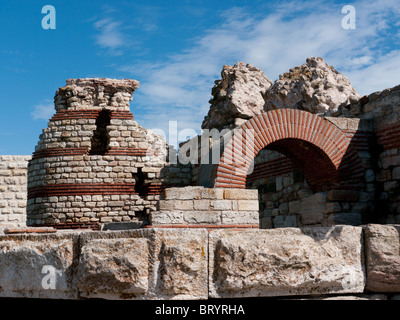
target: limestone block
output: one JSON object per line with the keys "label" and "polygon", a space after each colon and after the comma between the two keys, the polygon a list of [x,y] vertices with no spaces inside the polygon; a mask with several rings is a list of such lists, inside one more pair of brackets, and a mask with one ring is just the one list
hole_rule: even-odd
{"label": "limestone block", "polygon": [[184,217],[184,213],[181,211],[155,211],[150,213],[150,220],[152,225],[174,224],[184,224],[185,222]]}
{"label": "limestone block", "polygon": [[207,266],[208,252],[208,234],[206,229],[153,229],[154,249],[152,270],[158,274],[153,274],[153,280],[155,284],[154,295],[153,299],[208,299],[208,270]]}
{"label": "limestone block", "polygon": [[81,248],[78,271],[78,288],[82,297],[113,299],[132,299],[144,294],[148,291],[148,275],[149,259],[148,240],[143,238],[126,238],[122,239],[98,239],[92,240],[87,243]]}
{"label": "limestone block", "polygon": [[300,217],[300,220],[303,225],[307,225],[321,223],[324,219],[324,213],[326,210],[326,193],[317,193],[301,200],[299,213]]}
{"label": "limestone block", "polygon": [[213,210],[231,210],[232,208],[232,202],[229,200],[213,200],[215,201],[211,201],[211,206]]}
{"label": "limestone block", "polygon": [[221,214],[220,212],[210,211],[187,211],[183,213],[184,224],[214,224],[218,225],[221,224]]}
{"label": "limestone block", "polygon": [[179,210],[193,210],[193,200],[175,200],[173,206],[174,204],[174,209]]}
{"label": "limestone block", "polygon": [[222,211],[221,214],[221,224],[224,225],[247,225],[245,224],[252,225],[258,225],[259,223],[259,215],[258,211]]}
{"label": "limestone block", "polygon": [[150,213],[150,217],[152,225],[160,225],[183,224],[221,224],[221,213],[213,211],[155,211]]}
{"label": "limestone block", "polygon": [[367,280],[366,289],[375,292],[400,292],[400,243],[399,241],[400,225],[383,225],[371,224],[364,227],[365,235],[366,265],[367,275]]}
{"label": "limestone block", "polygon": [[167,200],[170,199],[184,200],[199,199],[201,198],[201,195],[204,188],[202,187],[185,187],[183,188],[168,188],[164,190],[162,194],[162,198]]}
{"label": "limestone block", "polygon": [[224,197],[225,199],[238,200],[258,200],[258,190],[256,189],[225,189],[224,192]]}
{"label": "limestone block", "polygon": [[242,231],[224,230],[209,231],[209,291],[210,297],[221,298],[269,296],[311,295],[341,293],[360,293],[364,291],[365,279],[363,262],[362,239],[362,227],[336,226],[331,228],[286,228],[262,230],[246,230]]}
{"label": "limestone block", "polygon": [[210,210],[210,200],[206,199],[204,200],[198,200],[194,201],[193,205],[195,210]]}
{"label": "limestone block", "polygon": [[77,299],[77,293],[75,283],[75,270],[77,262],[77,247],[78,235],[75,233],[65,233],[63,234],[47,234],[43,235],[39,234],[0,236],[0,297],[7,297],[41,298],[48,299]]}
{"label": "limestone block", "polygon": [[239,200],[238,203],[238,210],[243,211],[248,211],[253,210],[258,211],[259,209],[259,204],[258,200]]}
{"label": "limestone block", "polygon": [[224,189],[220,188],[204,188],[201,192],[201,198],[203,199],[220,200],[224,199]]}

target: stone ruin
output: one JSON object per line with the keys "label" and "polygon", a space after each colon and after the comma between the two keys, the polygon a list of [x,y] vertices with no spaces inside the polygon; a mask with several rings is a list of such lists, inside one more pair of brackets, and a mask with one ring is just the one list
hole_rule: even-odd
{"label": "stone ruin", "polygon": [[[130,111],[130,100],[140,84],[135,80],[96,79],[70,79],[57,91],[54,99],[56,112],[48,122],[31,157],[0,156],[0,225],[3,229],[0,239],[0,296],[75,299],[93,298],[114,299],[189,299],[298,296],[323,299],[325,294],[356,299],[398,299],[400,295],[400,247],[399,243],[400,198],[399,185],[400,177],[399,134],[400,86],[362,97],[356,93],[349,80],[320,58],[308,58],[305,64],[291,69],[273,82],[257,67],[241,63],[224,67],[212,90],[210,109],[202,124],[203,134],[182,143],[177,151],[161,136],[138,125]],[[43,266],[53,266],[58,273],[57,286],[51,289],[42,287]]]}
{"label": "stone ruin", "polygon": [[135,121],[129,107],[133,92],[138,88],[139,83],[133,80],[90,79],[67,79],[67,85],[57,91],[54,99],[56,112],[48,124],[48,128],[44,129],[28,167],[28,180],[27,225],[42,225],[71,228],[90,227],[96,229],[101,223],[129,221],[145,223],[150,211],[155,210],[162,188],[168,186],[182,186],[189,185],[191,181],[189,166],[167,164],[168,145],[161,137],[142,127]]}

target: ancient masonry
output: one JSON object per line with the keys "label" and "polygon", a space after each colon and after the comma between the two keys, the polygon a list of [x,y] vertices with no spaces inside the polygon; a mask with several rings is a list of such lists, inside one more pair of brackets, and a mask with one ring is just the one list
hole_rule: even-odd
{"label": "ancient masonry", "polygon": [[155,209],[161,188],[170,185],[187,185],[191,183],[190,169],[183,166],[167,166],[166,158],[168,147],[164,141],[151,132],[143,128],[134,121],[129,105],[133,93],[139,84],[134,80],[78,79],[69,79],[65,87],[60,88],[56,93],[55,102],[56,113],[49,121],[48,128],[44,129],[28,167],[28,180],[27,225],[53,225],[71,227],[97,227],[99,223],[129,221],[145,221],[150,211]]}
{"label": "ancient masonry", "polygon": [[[190,299],[292,296],[313,299],[400,299],[400,213],[400,86],[360,97],[345,77],[320,58],[308,58],[305,64],[291,69],[273,83],[259,68],[241,63],[224,67],[213,88],[210,109],[202,124],[203,134],[183,143],[177,152],[160,136],[142,127],[134,119],[129,107],[133,93],[139,86],[137,80],[93,79],[69,79],[55,94],[55,113],[41,135],[32,156],[0,156],[0,296],[73,299],[99,298],[108,299]],[[50,289],[42,285],[43,267],[56,269],[56,285]],[[187,165],[175,160],[183,156],[191,160]]]}

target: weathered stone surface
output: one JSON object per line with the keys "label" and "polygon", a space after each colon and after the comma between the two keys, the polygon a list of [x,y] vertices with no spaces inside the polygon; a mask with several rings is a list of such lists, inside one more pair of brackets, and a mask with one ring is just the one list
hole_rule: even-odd
{"label": "weathered stone surface", "polygon": [[366,289],[375,292],[400,292],[400,235],[400,225],[384,225],[370,224],[365,227],[365,242],[367,278]]}
{"label": "weathered stone surface", "polygon": [[260,222],[259,215],[258,211],[223,211],[221,214],[221,224],[224,225],[258,225]]}
{"label": "weathered stone surface", "polygon": [[362,227],[337,226],[330,228],[307,228],[301,229],[287,228],[264,230],[249,230],[237,232],[230,230],[211,231],[209,239],[210,250],[209,271],[209,287],[210,297],[238,297],[271,296],[308,295],[343,293],[358,293],[363,292],[365,281],[363,261],[362,238]]}
{"label": "weathered stone surface", "polygon": [[202,194],[205,189],[202,187],[194,187],[186,186],[188,187],[180,188],[175,187],[173,188],[169,188],[165,189],[161,195],[161,198],[167,200],[185,200],[200,199]]}
{"label": "weathered stone surface", "polygon": [[265,101],[264,110],[268,111],[273,109],[286,108],[294,108],[308,111],[312,113],[319,113],[334,112],[338,110],[340,106],[359,100],[362,97],[358,95],[348,79],[326,63],[322,58],[316,58],[312,57],[307,59],[305,64],[292,68],[289,72],[282,75],[275,82],[272,87],[267,90],[264,97]]}
{"label": "weathered stone surface", "polygon": [[221,80],[215,81],[215,85],[212,90],[213,99],[210,100],[211,105],[209,111],[202,124],[202,129],[212,129],[214,128],[221,129],[225,127],[233,128],[239,126],[246,120],[263,111],[264,102],[263,95],[267,89],[274,83],[264,75],[263,71],[249,64],[245,65],[241,61],[232,66],[224,65],[221,75]]}
{"label": "weathered stone surface", "polygon": [[78,234],[64,233],[62,234],[40,234],[18,235],[6,235],[0,236],[0,297],[16,297],[33,298],[56,299],[77,299],[77,292],[74,279],[77,261],[77,244]]}
{"label": "weathered stone surface", "polygon": [[234,189],[194,187],[185,187],[183,188],[168,188],[164,190],[158,206],[158,211],[155,211],[150,214],[150,219],[153,226],[182,224],[187,225],[244,225],[259,225],[259,213],[258,190]]}
{"label": "weathered stone surface", "polygon": [[81,297],[124,300],[191,299],[206,299],[208,295],[207,273],[208,245],[208,235],[206,229],[171,229],[149,229],[129,230],[83,233],[80,238],[81,250],[77,277],[79,291]]}
{"label": "weathered stone surface", "polygon": [[289,203],[289,209],[290,213],[295,213],[299,214],[301,223],[304,225],[310,225],[317,224],[322,222],[324,218],[324,214],[326,211],[326,201],[327,195],[324,191],[320,193],[316,193],[295,203],[291,205]]}
{"label": "weathered stone surface", "polygon": [[98,239],[90,241],[81,248],[78,272],[78,285],[81,296],[93,298],[118,299],[136,298],[148,291],[149,267],[149,258],[148,239],[124,238],[126,239]]}
{"label": "weathered stone surface", "polygon": [[207,266],[208,252],[208,234],[206,229],[153,229],[154,249],[152,267],[153,272],[154,299],[208,299],[208,270]]}
{"label": "weathered stone surface", "polygon": [[31,158],[31,156],[0,155],[0,225],[4,226],[15,227],[25,226],[26,216],[27,184],[27,168],[28,162]]}
{"label": "weathered stone surface", "polygon": [[234,188],[230,189],[224,189],[224,199],[244,200],[258,200],[258,190],[254,189],[237,189]]}

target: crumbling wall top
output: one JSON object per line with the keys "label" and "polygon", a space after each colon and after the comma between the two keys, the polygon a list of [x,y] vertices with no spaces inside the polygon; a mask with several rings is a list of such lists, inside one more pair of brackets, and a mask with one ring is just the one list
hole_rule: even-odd
{"label": "crumbling wall top", "polygon": [[129,111],[129,103],[135,90],[139,87],[139,82],[131,79],[126,79],[90,78],[82,78],[80,79],[66,79],[66,86],[65,86],[58,89],[54,98],[56,111],[65,110],[94,109],[104,108],[111,109],[117,109],[123,111]]}

